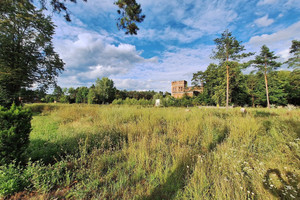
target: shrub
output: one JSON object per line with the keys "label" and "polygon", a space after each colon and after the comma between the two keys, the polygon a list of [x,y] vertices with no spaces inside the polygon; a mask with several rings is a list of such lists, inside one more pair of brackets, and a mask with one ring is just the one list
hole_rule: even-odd
{"label": "shrub", "polygon": [[12,195],[13,193],[21,191],[30,184],[30,183],[27,178],[22,172],[22,169],[18,166],[15,165],[15,163],[11,163],[8,165],[4,165],[0,166],[0,197],[3,197],[8,195]]}
{"label": "shrub", "polygon": [[24,172],[30,181],[33,188],[34,189],[40,192],[48,192],[58,186],[63,186],[66,181],[69,177],[69,175],[67,169],[67,163],[64,161],[59,162],[53,165],[46,165],[41,162],[38,161],[33,163],[29,161],[26,171]]}
{"label": "shrub", "polygon": [[32,113],[27,109],[22,109],[22,107],[13,104],[9,110],[5,108],[0,106],[0,166],[5,164],[10,163],[14,160],[18,163],[24,163],[25,159],[24,153],[29,144],[29,134],[31,130],[31,125]]}
{"label": "shrub", "polygon": [[119,105],[123,104],[123,100],[121,99],[116,99],[111,103],[114,105]]}

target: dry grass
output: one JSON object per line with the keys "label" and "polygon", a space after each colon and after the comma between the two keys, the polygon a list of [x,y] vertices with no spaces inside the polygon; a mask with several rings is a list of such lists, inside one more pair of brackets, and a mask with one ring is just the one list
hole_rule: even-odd
{"label": "dry grass", "polygon": [[147,108],[135,106],[59,105],[33,105],[29,107],[43,112],[34,117],[31,138],[30,154],[33,160],[42,159],[47,163],[64,162],[68,163],[68,174],[62,183],[47,193],[53,195],[67,187],[62,196],[68,199],[263,199],[300,199],[300,145],[300,110],[289,111],[285,109],[249,109],[247,114],[241,114],[238,108],[234,109],[190,108],[189,113],[183,108]]}

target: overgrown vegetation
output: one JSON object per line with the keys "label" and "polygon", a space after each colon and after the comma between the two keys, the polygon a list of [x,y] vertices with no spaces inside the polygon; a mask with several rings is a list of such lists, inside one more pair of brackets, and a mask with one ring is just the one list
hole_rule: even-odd
{"label": "overgrown vegetation", "polygon": [[[248,114],[240,113],[238,108],[229,110],[212,108],[161,108],[134,106],[102,105],[35,104],[28,106],[32,111],[39,114],[35,115],[32,122],[33,131],[30,136],[30,145],[27,153],[31,160],[26,169],[20,170],[19,176],[11,176],[19,169],[12,166],[2,167],[0,171],[0,180],[11,181],[17,189],[12,190],[5,184],[0,184],[1,195],[6,196],[22,190],[13,197],[49,199],[54,198],[79,199],[277,199],[299,199],[300,151],[299,145],[300,131],[300,110],[276,109],[248,109]],[[24,180],[24,176],[28,181],[26,185],[18,185],[18,180]]]}
{"label": "overgrown vegetation", "polygon": [[0,107],[0,156],[1,154],[0,161],[0,165],[8,164],[14,161],[19,164],[24,164],[26,159],[25,152],[29,144],[29,136],[31,129],[31,120],[32,116],[31,112],[27,109],[23,109],[13,104],[9,110],[1,106]]}

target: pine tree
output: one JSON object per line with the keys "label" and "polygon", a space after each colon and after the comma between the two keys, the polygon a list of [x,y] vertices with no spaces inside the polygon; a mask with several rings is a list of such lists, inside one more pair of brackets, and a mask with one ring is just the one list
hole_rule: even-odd
{"label": "pine tree", "polygon": [[264,44],[261,48],[261,50],[260,54],[255,57],[255,60],[252,60],[252,63],[256,64],[254,66],[256,69],[264,74],[265,83],[266,95],[267,103],[267,107],[270,108],[269,92],[268,85],[268,73],[276,69],[281,66],[281,64],[280,62],[276,62],[276,60],[278,57],[279,56],[275,56],[273,51],[270,51],[268,47],[265,45]]}
{"label": "pine tree", "polygon": [[216,48],[217,49],[213,50],[213,54],[212,58],[219,60],[221,64],[226,66],[226,108],[228,108],[229,100],[229,84],[230,80],[229,73],[229,61],[236,61],[242,58],[248,57],[249,56],[254,54],[252,53],[240,53],[245,50],[244,46],[242,44],[241,46],[241,41],[236,40],[236,39],[232,34],[232,33],[227,30],[225,30],[220,38],[216,38],[214,41],[216,45]]}

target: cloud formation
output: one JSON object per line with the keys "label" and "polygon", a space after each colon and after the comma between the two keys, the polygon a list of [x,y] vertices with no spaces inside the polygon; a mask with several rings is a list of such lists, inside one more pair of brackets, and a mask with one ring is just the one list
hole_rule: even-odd
{"label": "cloud formation", "polygon": [[243,40],[246,50],[259,52],[261,45],[266,44],[285,60],[289,57],[288,50],[292,39],[299,39],[300,25],[299,11],[300,5],[299,0],[239,0],[235,1],[227,0],[163,0],[157,1],[139,0],[146,18],[144,22],[138,25],[140,29],[137,36],[125,35],[123,31],[118,31],[116,27],[117,9],[111,0],[104,0],[100,2],[92,1],[85,3],[79,0],[77,4],[70,4],[70,9],[72,13],[72,23],[67,23],[60,17],[54,16],[54,22],[57,26],[54,44],[56,50],[66,64],[66,68],[59,80],[58,84],[65,87],[89,86],[95,82],[96,78],[106,76],[114,80],[117,88],[131,90],[145,90],[170,91],[170,85],[172,80],[191,80],[192,74],[200,70],[204,71],[211,61],[210,57],[212,50],[215,46],[213,40],[218,37],[225,29],[229,29],[238,40]]}
{"label": "cloud formation", "polygon": [[[102,34],[86,30],[80,27],[72,26],[68,24],[64,24],[64,28],[59,30],[54,41],[55,49],[66,64],[65,67],[65,71],[59,81],[67,85],[70,81],[77,85],[83,81],[93,82],[98,77],[102,77],[104,76],[109,77],[115,75],[121,75],[125,74],[130,70],[136,67],[136,64],[152,62],[158,62],[155,57],[148,59],[143,58],[141,55],[142,51],[137,51],[135,45],[120,43],[114,44],[115,40]],[[68,81],[63,81],[64,78],[70,80]]]}
{"label": "cloud formation", "polygon": [[274,4],[278,3],[278,0],[261,0],[256,4],[259,5],[263,5]]}
{"label": "cloud formation", "polygon": [[298,21],[298,22],[284,29],[278,31],[271,34],[264,34],[257,36],[251,37],[248,44],[251,48],[256,50],[259,51],[258,48],[265,44],[266,45],[273,51],[275,51],[284,61],[288,59],[289,55],[289,49],[291,45],[291,41],[294,40],[300,40],[300,34],[299,36],[300,30],[300,21]]}
{"label": "cloud formation", "polygon": [[265,27],[271,25],[274,21],[273,19],[269,19],[268,16],[269,15],[266,15],[262,17],[257,19],[254,21],[257,26],[261,27]]}

